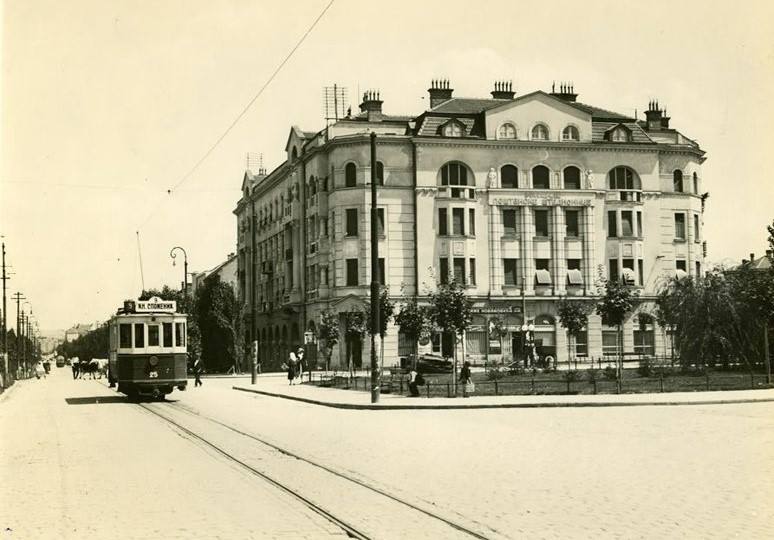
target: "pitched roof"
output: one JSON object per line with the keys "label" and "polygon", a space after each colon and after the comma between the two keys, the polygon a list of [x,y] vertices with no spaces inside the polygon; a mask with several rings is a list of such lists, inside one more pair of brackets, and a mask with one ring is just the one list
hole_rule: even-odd
{"label": "pitched roof", "polygon": [[429,110],[435,113],[458,114],[476,114],[492,108],[497,107],[509,102],[509,100],[483,99],[479,98],[452,98]]}
{"label": "pitched roof", "polygon": [[465,136],[474,136],[475,119],[466,117],[445,117],[429,116],[425,118],[417,132],[418,136],[430,136],[439,135],[439,128],[451,120],[457,121],[465,126]]}
{"label": "pitched roof", "polygon": [[566,102],[567,104],[589,113],[594,120],[601,119],[615,119],[620,120],[635,121],[635,119],[631,117],[615,112],[578,102]]}
{"label": "pitched roof", "polygon": [[645,143],[650,144],[654,142],[636,122],[602,122],[592,121],[592,142],[610,142],[605,139],[605,133],[619,125],[626,127],[631,132],[632,138],[631,143]]}

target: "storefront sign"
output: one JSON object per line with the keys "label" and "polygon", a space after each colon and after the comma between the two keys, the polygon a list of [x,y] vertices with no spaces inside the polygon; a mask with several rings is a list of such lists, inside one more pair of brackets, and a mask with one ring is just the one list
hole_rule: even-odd
{"label": "storefront sign", "polygon": [[572,207],[585,206],[592,206],[592,199],[587,199],[548,197],[519,197],[517,198],[494,198],[490,204],[500,206],[568,206]]}
{"label": "storefront sign", "polygon": [[472,313],[522,313],[521,306],[485,306],[481,307],[473,307],[471,310]]}

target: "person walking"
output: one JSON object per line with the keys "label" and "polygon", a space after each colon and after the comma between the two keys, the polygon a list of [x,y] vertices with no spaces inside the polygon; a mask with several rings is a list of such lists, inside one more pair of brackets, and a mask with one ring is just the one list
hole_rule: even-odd
{"label": "person walking", "polygon": [[417,382],[418,373],[414,367],[412,367],[409,372],[408,385],[411,397],[419,397],[418,380]]}
{"label": "person walking", "polygon": [[73,379],[77,379],[79,374],[79,362],[77,358],[73,358],[71,362],[72,373],[73,375]]}
{"label": "person walking", "polygon": [[469,397],[469,394],[475,390],[475,387],[471,377],[470,363],[467,361],[465,361],[461,370],[459,380],[463,387],[463,397]]}
{"label": "person walking", "polygon": [[297,363],[297,359],[296,354],[291,350],[289,354],[289,359],[287,369],[288,370],[287,377],[289,381],[289,385],[292,385],[296,376]]}
{"label": "person walking", "polygon": [[301,347],[299,347],[296,354],[297,360],[297,370],[296,377],[298,378],[299,382],[303,382],[304,362],[304,349]]}
{"label": "person walking", "polygon": [[203,364],[200,357],[197,355],[194,363],[193,370],[195,378],[195,387],[201,386],[203,384],[201,380],[201,375],[203,372]]}

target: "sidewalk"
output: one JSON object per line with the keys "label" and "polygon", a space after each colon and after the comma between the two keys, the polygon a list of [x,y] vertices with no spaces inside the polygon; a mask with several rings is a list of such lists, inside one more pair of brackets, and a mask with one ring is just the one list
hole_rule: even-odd
{"label": "sidewalk", "polygon": [[647,394],[559,395],[472,396],[468,398],[418,397],[414,398],[394,393],[380,395],[379,403],[371,405],[369,392],[299,384],[289,385],[287,379],[277,374],[259,375],[256,385],[251,385],[249,376],[235,376],[234,390],[281,398],[341,409],[371,409],[375,410],[414,409],[473,409],[498,408],[592,407],[657,406],[725,404],[767,402],[774,402],[774,389],[757,390],[657,393]]}

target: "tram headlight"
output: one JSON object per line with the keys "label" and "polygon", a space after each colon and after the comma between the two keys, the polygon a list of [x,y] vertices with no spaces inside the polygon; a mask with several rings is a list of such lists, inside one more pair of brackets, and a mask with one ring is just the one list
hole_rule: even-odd
{"label": "tram headlight", "polygon": [[156,367],[158,363],[158,359],[157,356],[153,355],[155,356],[150,356],[149,361],[150,366],[155,367]]}

